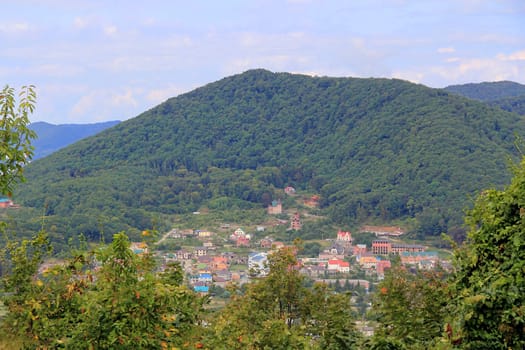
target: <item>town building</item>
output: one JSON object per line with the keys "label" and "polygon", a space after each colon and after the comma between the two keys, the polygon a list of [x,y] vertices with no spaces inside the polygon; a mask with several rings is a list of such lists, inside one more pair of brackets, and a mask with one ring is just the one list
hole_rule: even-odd
{"label": "town building", "polygon": [[275,200],[271,202],[267,209],[267,213],[270,215],[281,214],[282,212],[282,204],[280,200]]}
{"label": "town building", "polygon": [[387,240],[374,240],[372,243],[372,254],[384,255],[393,254],[400,254],[404,252],[423,252],[426,250],[426,246],[419,245],[399,243],[394,243]]}
{"label": "town building", "polygon": [[300,216],[298,212],[296,212],[293,216],[291,220],[291,224],[290,228],[294,230],[299,230],[303,227],[302,226],[300,219]]}

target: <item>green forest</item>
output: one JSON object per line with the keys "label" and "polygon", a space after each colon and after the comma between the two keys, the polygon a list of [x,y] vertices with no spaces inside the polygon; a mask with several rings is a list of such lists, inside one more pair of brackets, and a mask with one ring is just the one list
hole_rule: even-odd
{"label": "green forest", "polygon": [[41,227],[43,216],[54,244],[60,244],[80,232],[90,241],[111,240],[111,233],[125,231],[135,239],[143,229],[170,230],[172,216],[202,210],[264,209],[272,200],[278,199],[283,188],[290,185],[301,191],[319,195],[322,214],[334,223],[352,227],[369,222],[403,222],[417,237],[436,236],[446,231],[464,239],[463,215],[482,188],[501,188],[509,179],[508,164],[519,159],[518,135],[525,135],[525,124],[521,115],[447,92],[395,79],[331,78],[253,70],[225,78],[169,100],[134,118],[28,165],[25,172],[28,181],[18,186],[13,198],[22,208],[7,213],[7,218],[25,238]]}
{"label": "green forest", "polygon": [[[27,240],[16,235],[17,226],[6,220],[0,226],[5,242],[1,250],[1,297],[4,305],[0,318],[0,347],[11,349],[324,349],[522,349],[525,345],[525,241],[523,235],[525,227],[525,158],[511,167],[512,177],[502,189],[486,189],[478,192],[464,218],[468,229],[465,242],[453,245],[452,268],[423,271],[408,269],[396,264],[388,271],[372,296],[372,305],[367,318],[374,322],[374,335],[366,336],[357,331],[357,315],[350,302],[353,293],[337,292],[325,284],[312,282],[298,272],[296,254],[304,248],[298,239],[295,246],[278,250],[268,256],[268,274],[242,286],[230,284],[228,301],[220,308],[210,308],[211,298],[195,293],[186,286],[181,267],[177,262],[160,271],[151,252],[137,254],[130,249],[130,239],[125,232],[112,233],[111,243],[90,244],[88,237],[80,235],[75,249],[71,249],[63,262],[53,264],[49,259],[53,253],[53,245],[45,229],[35,230]],[[23,88],[17,105],[13,89],[6,87],[0,95],[2,153],[0,185],[5,193],[10,193],[24,181],[34,181],[23,169],[32,154],[31,141],[36,136],[28,127],[28,116],[35,107],[36,96],[32,87]],[[143,230],[140,237],[146,242],[153,238],[148,230]],[[103,167],[84,169],[87,179],[91,172],[104,171]],[[247,166],[241,172],[257,171]],[[207,185],[219,186],[211,178]],[[241,197],[243,202],[251,203],[250,199]],[[57,210],[52,207],[43,210]]]}
{"label": "green forest", "polygon": [[446,87],[445,90],[455,94],[477,100],[483,101],[492,106],[500,108],[504,110],[520,114],[521,115],[525,115],[525,86],[517,83],[506,81],[498,82],[472,84],[454,85]]}

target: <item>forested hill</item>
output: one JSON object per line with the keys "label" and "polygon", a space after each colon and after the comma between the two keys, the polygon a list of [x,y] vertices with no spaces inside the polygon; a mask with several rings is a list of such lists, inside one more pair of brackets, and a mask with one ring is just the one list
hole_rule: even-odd
{"label": "forested hill", "polygon": [[33,143],[35,149],[33,159],[41,158],[54,152],[81,139],[95,134],[105,129],[113,126],[119,123],[119,121],[111,121],[107,122],[86,124],[62,124],[56,125],[44,122],[39,122],[31,123],[30,128],[37,133],[37,137]]}
{"label": "forested hill", "polygon": [[314,77],[261,70],[253,70],[228,77],[172,99],[136,117],[32,163],[26,171],[28,181],[19,187],[15,201],[44,211],[60,230],[97,236],[103,226],[107,233],[125,229],[129,232],[152,227],[152,218],[164,214],[194,211],[204,206],[213,209],[263,207],[272,199],[280,197],[284,186],[291,185],[321,196],[322,210],[336,222],[352,224],[374,218],[386,221],[401,218],[415,218],[421,233],[437,234],[461,223],[464,208],[470,204],[469,196],[491,186],[505,183],[509,180],[508,157],[515,153],[515,135],[525,135],[525,124],[521,116],[436,89],[399,80]]}
{"label": "forested hill", "polygon": [[500,82],[472,83],[460,85],[454,85],[444,88],[449,92],[488,103],[489,105],[501,108],[507,111],[514,112],[525,116],[525,85],[508,81],[502,81]]}
{"label": "forested hill", "polygon": [[494,101],[509,98],[521,97],[525,96],[525,85],[510,81],[502,81],[498,82],[471,83],[467,84],[446,86],[445,90],[466,97],[482,101]]}

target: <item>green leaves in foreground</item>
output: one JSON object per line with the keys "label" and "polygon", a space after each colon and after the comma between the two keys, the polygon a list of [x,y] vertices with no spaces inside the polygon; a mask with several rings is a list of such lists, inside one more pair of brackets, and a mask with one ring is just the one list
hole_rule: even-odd
{"label": "green leaves in foreground", "polygon": [[180,282],[180,265],[171,266],[161,274],[155,273],[152,258],[149,254],[136,255],[129,249],[130,243],[126,235],[121,233],[115,235],[112,244],[101,248],[93,253],[80,252],[66,262],[44,268],[37,274],[42,255],[36,255],[42,245],[44,235],[40,234],[31,241],[25,241],[18,245],[8,246],[5,252],[12,262],[4,281],[5,290],[9,293],[4,301],[8,309],[8,313],[1,328],[5,334],[17,335],[26,340],[26,346],[38,348],[105,349],[159,349],[175,347],[198,338],[199,318],[204,300],[199,298],[190,290],[175,281]]}
{"label": "green leaves in foreground", "polygon": [[33,154],[33,149],[31,145],[31,139],[35,139],[36,135],[32,130],[28,128],[29,120],[29,115],[34,111],[36,99],[36,94],[34,86],[24,86],[20,92],[18,106],[16,101],[14,89],[7,86],[0,91],[0,195],[9,194],[13,191],[14,185],[19,181],[24,181],[23,171],[23,167],[30,161]]}

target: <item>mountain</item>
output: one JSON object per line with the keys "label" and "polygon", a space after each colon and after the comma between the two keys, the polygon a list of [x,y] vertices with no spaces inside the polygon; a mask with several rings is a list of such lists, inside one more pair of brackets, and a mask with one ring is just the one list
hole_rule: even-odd
{"label": "mountain", "polygon": [[444,88],[448,91],[465,97],[486,102],[518,97],[525,97],[525,85],[509,81],[502,81],[498,82],[473,83],[458,85],[452,85]]}
{"label": "mountain", "polygon": [[33,160],[44,157],[81,139],[95,134],[103,130],[114,126],[121,121],[110,121],[108,122],[85,124],[62,124],[56,125],[44,122],[35,122],[30,124],[30,128],[35,131],[38,137],[32,142],[35,149]]}
{"label": "mountain", "polygon": [[[371,220],[405,220],[416,223],[416,231],[423,235],[436,235],[461,225],[464,208],[471,205],[471,198],[484,188],[504,185],[510,177],[508,169],[509,159],[518,157],[514,144],[516,135],[525,135],[525,124],[522,116],[447,92],[395,79],[330,78],[253,70],[226,78],[171,99],[133,118],[31,163],[26,172],[27,182],[20,186],[14,198],[26,208],[31,207],[60,233],[83,233],[94,240],[103,232],[125,230],[130,233],[163,225],[172,214],[191,212],[201,209],[264,208],[271,200],[282,198],[282,188],[290,184],[303,192],[319,194],[321,200],[321,211],[336,223],[354,225]],[[26,219],[38,227],[41,219]]]}
{"label": "mountain", "polygon": [[509,81],[503,81],[499,82],[472,83],[460,85],[454,85],[444,88],[449,92],[473,99],[483,101],[492,106],[501,108],[507,111],[517,113],[521,115],[525,115],[525,85]]}

